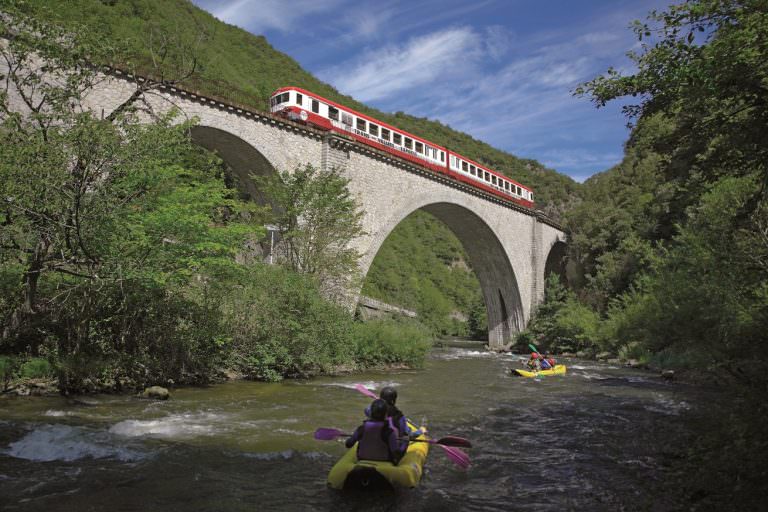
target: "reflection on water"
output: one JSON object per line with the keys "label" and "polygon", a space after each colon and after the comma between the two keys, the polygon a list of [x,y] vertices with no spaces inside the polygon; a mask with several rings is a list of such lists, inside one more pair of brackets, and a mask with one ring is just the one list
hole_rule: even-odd
{"label": "reflection on water", "polygon": [[[670,510],[682,508],[669,471],[670,446],[687,443],[697,409],[709,399],[698,390],[664,382],[648,373],[581,361],[568,361],[568,375],[535,379],[509,377],[507,368],[522,364],[519,355],[485,353],[480,343],[435,348],[424,371],[371,372],[361,375],[278,383],[234,382],[208,388],[176,389],[168,402],[150,402],[127,396],[97,396],[76,400],[57,397],[0,400],[0,506],[1,510],[144,510],[151,511],[230,510],[549,510],[578,509],[603,510]],[[353,389],[358,382],[373,390],[392,384],[400,390],[399,406],[416,420],[426,416],[435,436],[451,434],[472,439],[470,470],[458,470],[440,450],[431,450],[421,487],[414,490],[378,495],[347,495],[327,490],[324,477],[344,449],[342,443],[314,441],[312,434],[320,426],[351,430],[359,423],[370,400]]]}

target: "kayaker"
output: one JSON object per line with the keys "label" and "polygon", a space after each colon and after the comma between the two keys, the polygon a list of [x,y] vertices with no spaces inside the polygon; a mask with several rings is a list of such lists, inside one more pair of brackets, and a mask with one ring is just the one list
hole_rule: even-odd
{"label": "kayaker", "polygon": [[[390,386],[386,386],[380,390],[380,398],[386,402],[388,407],[387,416],[391,421],[393,427],[398,428],[399,437],[407,436],[412,439],[426,433],[426,427],[422,425],[419,429],[414,429],[409,425],[406,416],[396,407],[397,395],[396,389]],[[406,451],[408,443],[406,439],[402,446],[402,451]],[[365,411],[366,416],[370,418],[370,406]]]}
{"label": "kayaker", "polygon": [[539,358],[539,354],[535,352],[533,352],[530,357],[526,364],[531,370],[537,371],[541,369],[541,366]]}
{"label": "kayaker", "polygon": [[554,369],[556,365],[556,360],[552,357],[548,351],[546,351],[544,356],[544,360],[548,363],[550,367]]}
{"label": "kayaker", "polygon": [[424,425],[415,430],[409,426],[407,419],[402,412],[396,407],[397,395],[396,389],[390,386],[385,386],[380,392],[380,398],[386,402],[388,406],[387,416],[391,419],[393,424],[398,430],[401,436],[407,436],[410,438],[414,438],[426,432]]}
{"label": "kayaker", "polygon": [[389,461],[396,465],[402,455],[398,442],[398,434],[397,429],[393,428],[387,416],[388,405],[383,399],[377,399],[370,405],[370,419],[364,421],[346,441],[345,445],[350,448],[358,441],[357,458],[361,460]]}
{"label": "kayaker", "polygon": [[553,368],[553,366],[550,362],[550,360],[548,357],[548,353],[545,353],[540,359],[540,366],[542,370],[548,370]]}

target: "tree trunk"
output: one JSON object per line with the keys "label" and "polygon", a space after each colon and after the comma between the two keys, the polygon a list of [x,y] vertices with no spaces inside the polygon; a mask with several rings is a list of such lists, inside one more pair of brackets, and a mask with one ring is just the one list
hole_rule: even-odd
{"label": "tree trunk", "polygon": [[6,339],[12,336],[35,311],[37,298],[37,289],[39,280],[43,267],[44,261],[51,243],[45,236],[41,236],[38,241],[34,249],[29,255],[27,265],[27,269],[24,274],[23,281],[23,301],[14,311],[11,315],[8,323],[4,328],[2,334],[2,339]]}

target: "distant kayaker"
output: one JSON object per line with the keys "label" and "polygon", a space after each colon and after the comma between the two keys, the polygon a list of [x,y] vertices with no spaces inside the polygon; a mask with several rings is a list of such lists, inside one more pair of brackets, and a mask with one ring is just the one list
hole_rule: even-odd
{"label": "distant kayaker", "polygon": [[529,369],[536,371],[541,370],[541,364],[539,354],[535,352],[533,352],[530,357],[526,364]]}
{"label": "distant kayaker", "polygon": [[387,416],[388,405],[383,399],[376,399],[370,406],[370,419],[364,421],[346,441],[345,445],[350,448],[358,441],[357,458],[361,460],[390,461],[396,465],[403,453],[400,451],[397,428],[393,428]]}
{"label": "distant kayaker", "polygon": [[546,361],[550,368],[554,369],[556,365],[556,361],[548,351],[546,351],[544,355],[544,359],[542,360]]}
{"label": "distant kayaker", "polygon": [[550,360],[548,357],[548,353],[545,353],[540,359],[540,368],[543,370],[548,370],[553,368],[553,366],[550,362]]}

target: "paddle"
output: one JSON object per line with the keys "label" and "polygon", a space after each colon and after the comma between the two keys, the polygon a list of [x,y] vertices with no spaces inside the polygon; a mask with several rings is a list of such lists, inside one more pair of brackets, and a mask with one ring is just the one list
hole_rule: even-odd
{"label": "paddle", "polygon": [[377,399],[379,398],[377,395],[367,388],[362,384],[359,383],[355,385],[355,389],[361,393],[373,399]]}
{"label": "paddle", "polygon": [[[409,439],[410,442],[426,442],[426,443],[452,447],[460,447],[471,448],[472,446],[471,441],[455,436],[446,436],[439,439]],[[339,430],[331,428],[318,428],[315,432],[314,437],[318,440],[331,440],[340,437],[350,437],[352,434],[345,433]],[[409,438],[398,438],[403,441]]]}
{"label": "paddle", "polygon": [[[418,439],[411,441],[421,442],[425,442],[439,446],[443,449],[447,457],[458,466],[466,470],[470,464],[470,460],[468,455],[460,449],[449,444],[443,444],[443,439],[447,443],[457,442],[456,441],[470,443],[468,441],[452,436],[448,436],[437,440],[429,439]],[[330,428],[319,428],[315,431],[314,438],[318,440],[332,440],[338,437],[349,437],[352,435],[336,429]]]}

